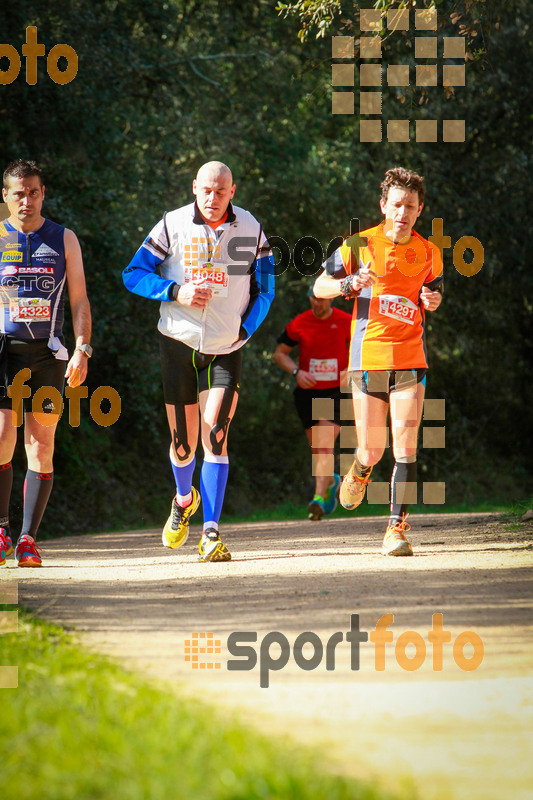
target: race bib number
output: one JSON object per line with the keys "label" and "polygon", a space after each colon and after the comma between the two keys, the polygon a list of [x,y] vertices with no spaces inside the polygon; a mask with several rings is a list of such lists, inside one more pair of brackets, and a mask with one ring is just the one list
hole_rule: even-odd
{"label": "race bib number", "polygon": [[338,363],[337,359],[333,358],[331,359],[310,359],[309,371],[317,381],[338,381]]}
{"label": "race bib number", "polygon": [[50,320],[51,315],[50,306],[50,301],[43,298],[13,298],[10,303],[10,320],[13,322],[26,322]]}
{"label": "race bib number", "polygon": [[413,325],[419,308],[410,300],[404,297],[393,295],[381,295],[379,298],[379,313],[401,322],[411,325]]}
{"label": "race bib number", "polygon": [[228,295],[228,268],[226,264],[208,262],[198,267],[185,267],[185,283],[195,280],[206,280],[205,286],[211,288],[214,296],[225,297]]}

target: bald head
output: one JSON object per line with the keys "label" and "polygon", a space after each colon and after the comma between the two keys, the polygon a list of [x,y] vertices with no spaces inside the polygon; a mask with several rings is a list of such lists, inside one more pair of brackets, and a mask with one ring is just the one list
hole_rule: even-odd
{"label": "bald head", "polygon": [[224,163],[217,161],[211,161],[201,166],[193,183],[192,187],[200,213],[206,222],[216,222],[224,217],[229,203],[235,192],[231,171]]}
{"label": "bald head", "polygon": [[230,185],[233,183],[231,171],[227,165],[219,161],[210,161],[201,166],[196,177],[197,182],[208,177],[220,180],[228,180]]}

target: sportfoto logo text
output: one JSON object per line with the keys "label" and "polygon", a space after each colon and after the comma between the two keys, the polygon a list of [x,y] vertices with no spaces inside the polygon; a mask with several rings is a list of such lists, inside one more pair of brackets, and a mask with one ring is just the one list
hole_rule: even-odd
{"label": "sportfoto logo text", "polygon": [[[424,637],[416,631],[408,630],[399,635],[393,647],[394,635],[390,628],[394,622],[394,615],[390,613],[381,616],[373,630],[369,632],[359,629],[359,614],[350,614],[350,630],[345,632],[335,632],[325,642],[313,631],[304,631],[297,636],[292,646],[292,658],[298,668],[306,672],[316,670],[324,661],[326,671],[334,671],[336,667],[336,652],[339,645],[345,641],[350,645],[350,669],[358,672],[360,668],[360,645],[370,640],[374,648],[374,667],[376,671],[384,671],[394,662],[405,671],[417,671],[426,661],[428,648]],[[291,657],[291,645],[287,636],[279,631],[268,632],[260,641],[258,650],[252,645],[258,642],[258,634],[254,631],[236,631],[227,636],[226,648],[233,659],[227,659],[226,666],[227,671],[251,671],[259,667],[259,684],[262,689],[270,686],[270,673],[280,671],[288,664]],[[435,613],[432,617],[432,628],[427,633],[427,640],[431,646],[432,671],[443,671],[447,646],[447,666],[451,665],[450,654],[457,667],[463,671],[473,671],[481,665],[484,657],[484,646],[481,637],[473,631],[463,631],[452,641],[452,632],[443,628],[443,614]],[[191,640],[185,640],[185,661],[190,662],[193,669],[220,670],[223,662],[201,657],[221,654],[221,640],[214,640],[212,632],[194,632]]]}
{"label": "sportfoto logo text", "polygon": [[[417,119],[404,118],[409,112],[407,98],[411,96],[413,76],[416,88],[426,92],[426,102],[432,87],[443,86],[447,97],[455,94],[455,88],[466,86],[465,68],[466,52],[464,36],[438,36],[437,8],[420,9],[411,14],[409,9],[390,9],[385,16],[380,9],[360,9],[360,36],[357,40],[352,36],[333,36],[332,41],[332,58],[339,63],[332,64],[332,86],[336,89],[340,87],[355,87],[355,47],[359,45],[359,87],[360,142],[381,142],[385,137],[388,142],[413,142],[426,142],[464,142],[466,137],[466,119],[443,119],[439,133],[439,119],[427,117],[424,109]],[[415,35],[409,41],[410,49],[405,51],[405,63],[383,65],[383,51],[387,46],[387,40],[401,32],[410,32],[413,20]],[[353,115],[355,111],[355,91],[332,91],[332,113]],[[395,97],[405,104],[403,112],[390,110],[393,116],[400,115],[397,119],[385,119],[382,107],[384,96]],[[409,54],[413,53],[414,44],[414,65],[409,65]]]}
{"label": "sportfoto logo text", "polygon": [[[112,425],[119,419],[121,411],[121,399],[117,390],[109,386],[102,386],[95,389],[90,399],[90,410],[91,416],[96,423],[104,428]],[[56,415],[61,417],[63,410],[63,399],[60,393],[54,386],[43,386],[36,390],[32,399],[32,414],[39,414],[38,421],[42,426],[54,426],[57,421]],[[23,420],[23,398],[30,398],[31,390],[27,383],[31,376],[31,369],[23,368],[15,374],[12,382],[7,388],[7,395],[11,400],[13,423],[16,427],[21,427]],[[69,424],[73,427],[78,427],[80,423],[80,400],[88,397],[88,386],[80,385],[75,387],[65,386],[65,394],[69,401]],[[110,409],[106,412],[102,411],[101,404],[105,399],[108,403]]]}
{"label": "sportfoto logo text", "polygon": [[[62,43],[51,47],[47,57],[47,74],[57,84],[64,85],[71,82],[76,76],[78,69],[78,57],[76,52],[70,45]],[[45,45],[37,41],[37,27],[29,25],[26,29],[26,43],[22,45],[21,51],[26,60],[26,84],[33,85],[37,84],[37,59],[45,55]],[[12,84],[19,75],[21,68],[21,59],[18,52],[14,46],[9,44],[0,44],[0,59],[6,58],[10,64],[7,69],[0,68],[0,85]],[[58,63],[61,58],[66,59],[66,69],[59,69]]]}

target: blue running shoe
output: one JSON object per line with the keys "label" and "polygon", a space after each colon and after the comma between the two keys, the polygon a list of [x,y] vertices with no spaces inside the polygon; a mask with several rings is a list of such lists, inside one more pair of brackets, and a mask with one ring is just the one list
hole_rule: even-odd
{"label": "blue running shoe", "polygon": [[330,514],[334,512],[338,504],[338,493],[340,482],[340,474],[334,473],[333,477],[334,481],[328,489],[325,496],[324,505],[324,510],[325,514]]}

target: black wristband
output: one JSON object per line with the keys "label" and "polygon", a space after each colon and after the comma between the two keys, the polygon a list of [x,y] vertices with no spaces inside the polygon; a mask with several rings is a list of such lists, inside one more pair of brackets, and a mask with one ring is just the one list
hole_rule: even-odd
{"label": "black wristband", "polygon": [[171,301],[176,301],[178,293],[179,293],[180,285],[174,283],[169,292],[169,297]]}

